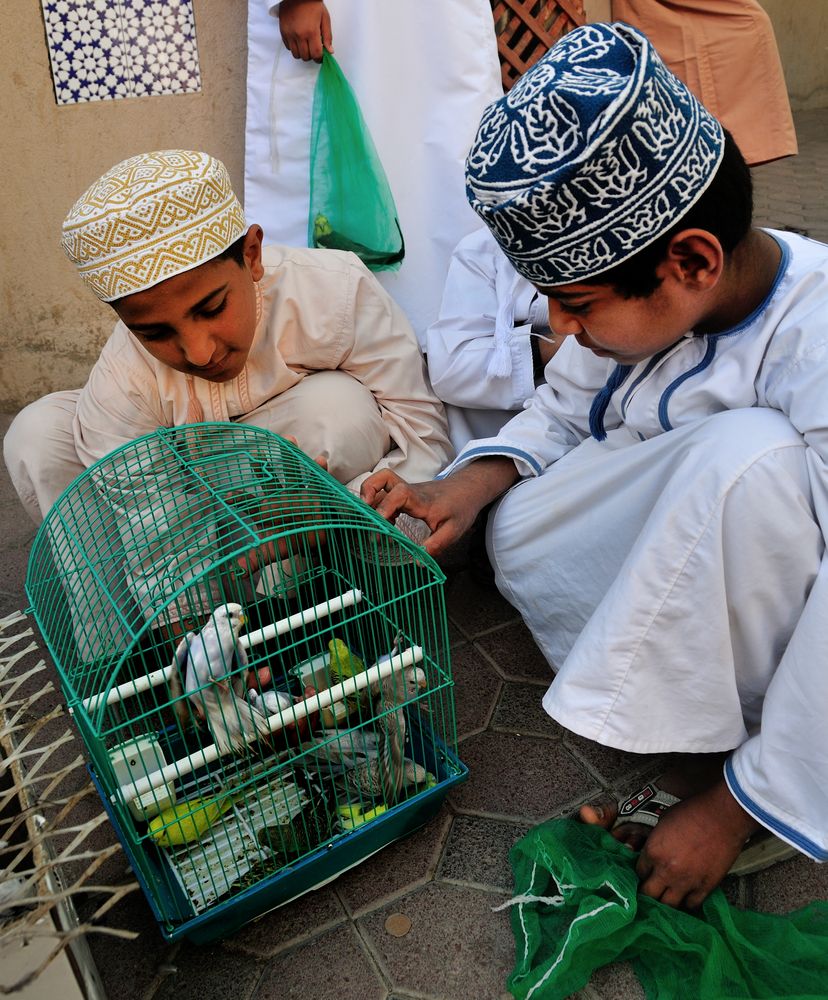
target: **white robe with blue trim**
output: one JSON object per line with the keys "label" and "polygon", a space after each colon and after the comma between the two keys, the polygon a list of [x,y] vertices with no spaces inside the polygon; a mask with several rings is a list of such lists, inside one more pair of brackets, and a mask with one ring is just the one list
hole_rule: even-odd
{"label": "white robe with blue trim", "polygon": [[452,444],[458,451],[471,439],[496,434],[524,405],[536,388],[531,336],[550,336],[547,301],[528,280],[519,275],[485,226],[462,239],[452,254],[438,319],[426,331],[425,350],[432,387],[446,407]]}
{"label": "white robe with blue trim", "polygon": [[518,608],[558,675],[544,698],[544,707],[559,723],[588,738],[632,752],[710,752],[734,749],[724,770],[731,792],[758,820],[817,861],[828,858],[828,572],[824,560],[828,496],[828,247],[794,234],[774,233],[784,252],[776,281],[766,300],[738,327],[705,338],[688,335],[658,357],[635,365],[614,395],[605,415],[606,441],[591,439],[588,418],[591,402],[616,366],[567,340],[529,406],[506,425],[497,437],[469,443],[450,469],[482,454],[508,454],[526,478],[504,497],[489,523],[490,550],[502,591]]}

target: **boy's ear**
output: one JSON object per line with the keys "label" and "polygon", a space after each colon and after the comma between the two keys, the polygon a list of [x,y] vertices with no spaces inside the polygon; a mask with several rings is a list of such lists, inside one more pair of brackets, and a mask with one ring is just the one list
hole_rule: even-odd
{"label": "boy's ear", "polygon": [[254,224],[249,227],[244,239],[244,256],[254,281],[258,282],[262,277],[264,272],[262,260],[263,229],[259,226]]}
{"label": "boy's ear", "polygon": [[671,239],[664,262],[669,272],[688,287],[697,290],[707,290],[715,286],[721,276],[724,267],[725,255],[718,238],[708,231],[700,229],[689,229],[678,232]]}

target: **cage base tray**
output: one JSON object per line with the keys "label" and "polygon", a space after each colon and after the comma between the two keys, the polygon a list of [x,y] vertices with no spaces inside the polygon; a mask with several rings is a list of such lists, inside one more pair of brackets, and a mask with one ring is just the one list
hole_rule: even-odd
{"label": "cage base tray", "polygon": [[347,833],[338,835],[303,858],[274,872],[249,888],[225,900],[219,900],[207,910],[196,915],[183,895],[168,891],[169,878],[160,872],[152,885],[148,884],[133,856],[133,848],[116,814],[107,800],[93,770],[92,777],[116,832],[133,867],[164,938],[171,942],[184,938],[196,944],[204,944],[232,934],[251,921],[329,883],[345,871],[362,863],[383,848],[423,827],[439,810],[450,788],[467,778],[468,770],[455,754],[430,732],[430,727],[419,722],[423,739],[417,741],[423,750],[425,759],[418,761],[438,777],[437,783],[392,807],[388,811]]}

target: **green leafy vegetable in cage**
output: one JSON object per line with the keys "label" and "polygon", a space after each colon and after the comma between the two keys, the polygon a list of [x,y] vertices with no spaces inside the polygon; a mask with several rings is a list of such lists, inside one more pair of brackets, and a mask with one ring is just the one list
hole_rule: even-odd
{"label": "green leafy vegetable in cage", "polygon": [[302,808],[282,816],[280,823],[266,825],[257,831],[257,841],[260,847],[270,850],[285,864],[312,851],[329,839],[333,832],[330,807],[324,790],[313,774],[301,768],[294,775],[298,783],[307,794],[302,803]]}
{"label": "green leafy vegetable in cage", "polygon": [[314,92],[310,154],[310,209],[308,233],[308,246],[355,252],[372,271],[397,270],[404,257],[404,242],[390,185],[352,90],[335,59],[325,52]]}

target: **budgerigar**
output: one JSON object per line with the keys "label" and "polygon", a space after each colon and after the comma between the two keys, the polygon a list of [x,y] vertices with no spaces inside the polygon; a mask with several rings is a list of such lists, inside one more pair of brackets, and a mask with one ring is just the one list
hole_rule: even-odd
{"label": "budgerigar", "polygon": [[[350,651],[346,644],[338,638],[333,638],[328,645],[329,654],[328,671],[332,685],[339,683],[364,671],[365,666],[362,660]],[[355,694],[345,699],[348,716],[357,711],[361,698],[365,695]]]}
{"label": "budgerigar", "polygon": [[396,799],[410,771],[404,758],[404,747],[406,731],[406,717],[402,706],[425,685],[426,675],[420,667],[412,666],[405,669],[396,669],[380,683],[372,687],[370,707],[374,721],[372,727],[362,726],[349,731],[326,730],[309,746],[319,771],[334,776],[346,799],[351,800],[366,798],[389,804]]}
{"label": "budgerigar", "polygon": [[244,699],[244,673],[247,663],[246,653],[237,640],[245,619],[241,605],[229,603],[216,608],[199,634],[188,633],[177,646],[173,667],[184,679],[184,690],[200,716],[205,719],[220,754],[241,751],[255,735],[268,736],[270,731],[265,714]]}
{"label": "budgerigar", "polygon": [[160,847],[171,848],[201,839],[223,814],[230,810],[234,800],[229,792],[209,798],[194,798],[164,810],[150,821],[148,829],[149,834]]}

